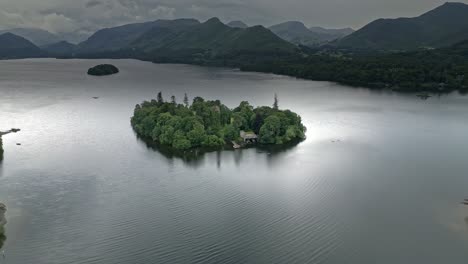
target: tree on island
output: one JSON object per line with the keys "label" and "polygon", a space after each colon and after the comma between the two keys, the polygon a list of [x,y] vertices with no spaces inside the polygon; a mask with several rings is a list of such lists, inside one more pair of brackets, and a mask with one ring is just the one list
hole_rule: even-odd
{"label": "tree on island", "polygon": [[178,150],[184,150],[203,147],[210,148],[220,148],[232,141],[241,142],[240,131],[258,134],[259,144],[284,144],[296,140],[304,139],[306,129],[302,123],[299,115],[289,110],[280,110],[265,106],[255,108],[246,101],[241,102],[239,106],[231,110],[218,100],[209,101],[199,97],[194,97],[192,105],[188,106],[188,98],[184,95],[184,104],[177,104],[174,99],[166,103],[159,92],[157,100],[146,101],[136,106],[131,122],[134,129],[140,136],[171,147]]}
{"label": "tree on island", "polygon": [[159,92],[157,95],[157,102],[160,103],[164,103],[164,98],[163,100],[162,92]]}
{"label": "tree on island", "polygon": [[273,109],[278,110],[279,108],[278,98],[276,93],[275,92],[274,99]]}
{"label": "tree on island", "polygon": [[183,101],[185,106],[188,107],[189,107],[189,100],[186,92],[184,95],[184,100]]}

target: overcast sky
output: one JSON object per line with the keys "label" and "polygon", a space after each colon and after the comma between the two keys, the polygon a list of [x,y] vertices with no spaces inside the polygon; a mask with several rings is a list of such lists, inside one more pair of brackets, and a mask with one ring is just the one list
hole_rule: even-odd
{"label": "overcast sky", "polygon": [[[167,19],[187,17],[203,20],[216,16],[224,21],[235,20],[242,20],[251,25],[256,24],[271,25],[275,23],[291,20],[303,21],[307,26],[344,27],[352,27],[356,29],[377,18],[389,18],[415,16],[434,8],[444,3],[444,0],[0,0],[0,28],[25,27],[38,27],[56,33],[80,30],[87,32],[92,32],[101,28],[129,23],[160,19]],[[460,2],[468,3],[468,0],[460,0]]]}

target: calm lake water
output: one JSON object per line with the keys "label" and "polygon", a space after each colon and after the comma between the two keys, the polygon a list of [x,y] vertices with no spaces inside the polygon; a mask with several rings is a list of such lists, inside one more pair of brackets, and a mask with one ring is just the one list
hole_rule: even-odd
{"label": "calm lake water", "polygon": [[[468,263],[468,208],[459,203],[468,196],[468,98],[454,94],[422,101],[414,96],[350,88],[330,83],[308,81],[279,76],[182,65],[160,65],[130,60],[40,60],[0,61],[0,131],[15,127],[23,129],[20,133],[4,136],[5,158],[0,165],[0,200],[8,205],[5,246],[6,258],[0,260],[1,264],[72,264],[225,263],[435,263]],[[184,94],[222,100],[232,108],[244,99],[255,105],[271,105],[277,92],[281,107],[299,112],[308,128],[307,140],[296,146],[278,151],[252,149],[209,153],[190,160],[172,156],[149,147],[137,137],[129,125],[135,104],[155,97],[159,90],[168,98],[174,94],[180,101]],[[121,69],[121,74],[101,78],[86,76],[88,67],[110,61]]]}

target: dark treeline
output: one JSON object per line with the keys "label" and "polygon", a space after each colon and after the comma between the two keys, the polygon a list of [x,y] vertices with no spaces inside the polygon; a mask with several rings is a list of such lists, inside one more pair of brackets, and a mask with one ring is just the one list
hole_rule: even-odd
{"label": "dark treeline", "polygon": [[253,71],[278,74],[319,81],[330,81],[352,86],[357,86],[375,89],[389,89],[401,92],[434,92],[443,93],[457,90],[463,92],[468,92],[468,48],[462,47],[456,47],[449,49],[443,49],[393,53],[367,53],[348,51],[313,50],[303,47],[301,53],[287,55],[279,53],[262,54],[248,53],[243,52],[220,56],[164,56],[153,57],[153,61],[159,63],[183,63],[212,66],[237,67],[244,71]]}
{"label": "dark treeline", "polygon": [[468,51],[434,50],[430,51],[424,51],[401,53],[383,54],[347,55],[314,54],[303,58],[292,57],[286,60],[274,60],[262,63],[240,65],[243,71],[255,71],[279,74],[320,81],[331,81],[353,86],[359,86],[380,89],[390,89],[402,92],[450,92],[456,90],[464,92],[468,91]]}
{"label": "dark treeline", "polygon": [[218,100],[210,101],[197,96],[190,105],[186,95],[182,103],[178,103],[173,95],[168,103],[164,100],[160,92],[156,99],[136,105],[131,122],[134,129],[139,135],[164,145],[170,146],[178,150],[185,150],[195,148],[220,148],[232,141],[240,142],[240,130],[257,134],[260,144],[285,144],[291,141],[305,139],[305,128],[302,124],[300,116],[289,110],[279,110],[277,97],[272,107],[265,106],[255,108],[245,101],[241,102],[237,108],[230,109]]}
{"label": "dark treeline", "polygon": [[313,50],[302,46],[297,53],[269,52],[263,53],[240,51],[219,55],[208,52],[198,51],[183,52],[163,51],[152,54],[144,54],[135,52],[123,51],[113,52],[109,54],[95,54],[88,58],[132,58],[159,63],[174,63],[191,64],[205,66],[215,66],[239,68],[243,71],[252,71],[278,74],[319,81],[330,81],[352,86],[366,87],[373,89],[389,89],[401,92],[431,92],[444,93],[454,91],[468,92],[468,48],[455,47],[448,49],[442,49],[392,53],[352,51],[337,51],[325,49]]}
{"label": "dark treeline", "polygon": [[314,49],[302,46],[298,46],[295,50],[271,49],[267,50],[257,49],[224,51],[222,53],[207,49],[183,49],[179,50],[161,49],[146,53],[139,50],[123,50],[93,54],[85,57],[94,58],[132,58],[159,63],[179,63],[209,66],[236,67],[244,71],[252,71],[272,73],[320,81],[330,81],[352,86],[357,86],[375,89],[389,89],[401,92],[435,92],[442,93],[456,90],[464,92],[468,92],[468,42],[463,42],[449,48],[406,52],[373,51],[360,49],[349,50],[337,50],[332,46],[322,47]]}

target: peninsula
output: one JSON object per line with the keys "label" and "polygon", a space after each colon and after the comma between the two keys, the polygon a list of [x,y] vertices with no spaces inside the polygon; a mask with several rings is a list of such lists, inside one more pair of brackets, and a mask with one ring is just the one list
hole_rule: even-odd
{"label": "peninsula", "polygon": [[3,156],[4,152],[3,147],[2,136],[10,133],[16,133],[20,131],[21,130],[17,128],[13,128],[8,131],[6,131],[4,132],[0,131],[0,161],[4,160],[3,159]]}
{"label": "peninsula", "polygon": [[187,150],[196,148],[219,149],[231,143],[236,148],[254,144],[269,145],[274,144],[279,145],[304,139],[306,128],[303,124],[299,115],[289,110],[279,110],[278,101],[276,95],[273,107],[264,106],[255,108],[246,101],[241,102],[237,108],[230,109],[218,100],[212,101],[206,100],[200,97],[195,97],[191,105],[186,94],[182,104],[176,103],[176,99],[173,95],[167,103],[160,92],[155,99],[136,105],[131,123],[137,134],[160,144],[171,147],[176,150]]}

